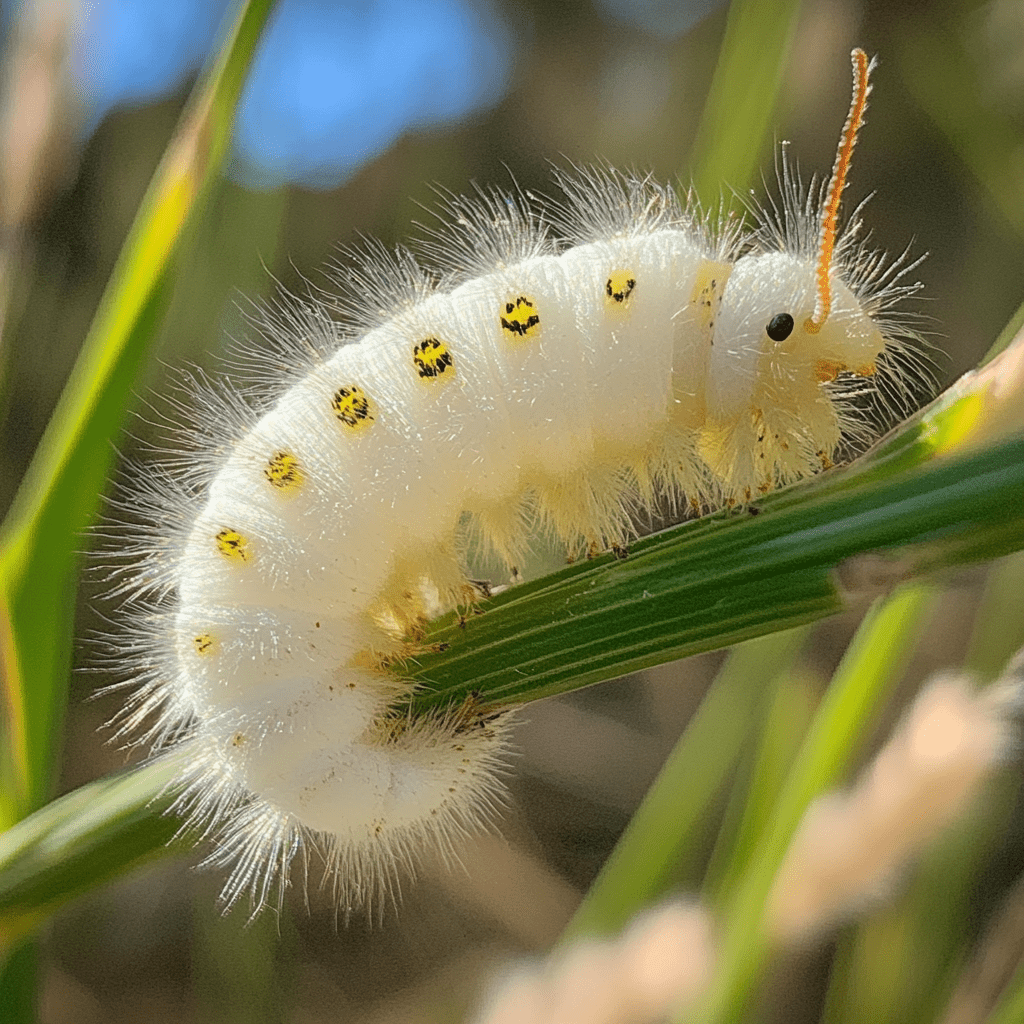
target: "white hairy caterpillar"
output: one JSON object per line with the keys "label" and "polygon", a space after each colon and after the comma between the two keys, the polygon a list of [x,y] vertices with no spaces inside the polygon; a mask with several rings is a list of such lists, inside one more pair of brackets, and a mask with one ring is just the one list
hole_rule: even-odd
{"label": "white hairy caterpillar", "polygon": [[463,537],[471,533],[515,570],[533,529],[547,530],[572,552],[625,545],[636,513],[666,500],[696,510],[743,501],[829,466],[845,439],[865,433],[853,400],[866,389],[900,391],[901,324],[892,307],[914,288],[900,283],[907,266],[887,266],[857,243],[855,224],[838,233],[838,207],[869,90],[870,62],[856,49],[853,101],[828,189],[802,195],[787,175],[781,207],[749,235],[713,228],[668,188],[610,170],[557,176],[562,203],[539,210],[527,198],[491,193],[447,203],[454,223],[424,247],[442,269],[426,271],[409,251],[383,252],[346,273],[345,333],[320,309],[299,308],[283,319],[285,364],[305,353],[304,369],[277,383],[265,402],[219,400],[208,431],[133,495],[152,518],[136,547],[146,560],[123,585],[141,634],[133,660],[135,688],[120,723],[177,760],[189,815],[219,836],[211,862],[232,866],[224,895],[229,902],[248,891],[259,907],[298,853],[319,850],[346,906],[387,893],[397,867],[489,821],[502,792],[499,775],[509,727],[507,718],[482,720],[468,707],[414,720],[394,712],[412,688],[388,664],[413,652],[421,619],[475,599],[463,565]]}

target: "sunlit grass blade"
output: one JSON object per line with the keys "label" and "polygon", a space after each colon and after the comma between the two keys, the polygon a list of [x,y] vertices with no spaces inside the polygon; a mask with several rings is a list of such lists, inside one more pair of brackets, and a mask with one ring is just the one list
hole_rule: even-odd
{"label": "sunlit grass blade", "polygon": [[[184,232],[228,152],[235,106],[274,0],[253,0],[241,6],[214,65],[196,88],[140,208],[72,372],[0,531],[0,602],[4,613],[2,706],[0,716],[6,726],[0,739],[0,830],[44,802],[52,788],[62,732],[72,643],[78,559],[112,463],[112,439],[122,424],[132,388],[159,332],[173,274],[172,262]],[[0,936],[0,1012],[9,1024],[34,1019],[36,951],[31,940],[16,941],[27,919]]]}
{"label": "sunlit grass blade", "polygon": [[253,0],[241,8],[214,66],[198,85],[141,206],[75,366],[0,533],[0,580],[9,609],[11,633],[23,684],[8,695],[7,715],[17,718],[25,743],[10,749],[8,755],[25,760],[10,776],[24,780],[25,789],[7,804],[7,821],[44,800],[50,787],[55,747],[60,737],[71,643],[77,554],[84,545],[83,533],[95,515],[112,459],[111,439],[120,427],[132,387],[156,337],[164,311],[173,258],[183,232],[228,152],[234,109],[263,28],[273,6],[272,0]]}

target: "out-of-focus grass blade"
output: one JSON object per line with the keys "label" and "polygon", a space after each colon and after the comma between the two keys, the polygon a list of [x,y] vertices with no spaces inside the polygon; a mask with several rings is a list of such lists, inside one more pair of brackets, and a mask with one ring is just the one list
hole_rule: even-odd
{"label": "out-of-focus grass blade", "polygon": [[38,922],[69,899],[93,889],[169,847],[179,827],[177,820],[163,814],[172,799],[163,792],[174,776],[175,764],[169,759],[140,770],[126,772],[87,785],[53,801],[0,835],[0,925],[0,949],[32,930]]}
{"label": "out-of-focus grass blade", "polygon": [[681,854],[705,820],[711,802],[724,785],[742,744],[749,737],[755,716],[762,705],[762,691],[780,665],[792,661],[806,639],[807,630],[793,630],[734,648],[683,735],[561,938],[563,944],[584,936],[615,933],[625,926],[638,907],[654,901],[668,886]]}
{"label": "out-of-focus grass blade", "polygon": [[978,180],[998,211],[1018,236],[1024,238],[1024,205],[1021,201],[1021,181],[1024,176],[1024,159],[1020,147],[1020,134],[1009,114],[1000,112],[997,104],[979,100],[987,88],[978,78],[973,57],[968,51],[968,38],[952,20],[944,30],[911,18],[907,22],[905,41],[901,55],[905,81],[920,104]]}
{"label": "out-of-focus grass blade", "polygon": [[1020,965],[1002,994],[998,1003],[986,1020],[986,1024],[1016,1024],[1024,1019],[1024,965]]}
{"label": "out-of-focus grass blade", "polygon": [[45,800],[50,786],[55,746],[60,735],[70,653],[78,550],[85,545],[82,535],[95,514],[112,459],[111,438],[119,428],[137,372],[157,334],[164,309],[174,252],[187,224],[228,152],[235,105],[274,0],[250,0],[238,13],[215,65],[198,85],[144,199],[71,376],[0,533],[0,584],[8,607],[14,652],[21,672],[21,683],[6,690],[11,734],[21,738],[4,752],[18,764],[4,776],[21,783],[21,792],[5,794],[0,827]]}
{"label": "out-of-focus grass blade", "polygon": [[730,5],[725,35],[703,112],[692,156],[696,192],[706,206],[714,210],[726,184],[737,190],[747,189],[759,166],[772,123],[782,79],[801,6],[800,0],[784,0],[778,3],[767,3],[762,0],[737,0]]}
{"label": "out-of-focus grass blade", "polygon": [[711,1024],[736,1024],[745,1018],[746,1005],[771,948],[767,904],[772,885],[796,829],[810,801],[839,781],[886,697],[901,677],[938,595],[933,588],[921,584],[904,587],[876,605],[866,617],[844,657],[814,719],[758,844],[750,850],[746,869],[734,891],[725,895],[719,966],[699,1019]]}

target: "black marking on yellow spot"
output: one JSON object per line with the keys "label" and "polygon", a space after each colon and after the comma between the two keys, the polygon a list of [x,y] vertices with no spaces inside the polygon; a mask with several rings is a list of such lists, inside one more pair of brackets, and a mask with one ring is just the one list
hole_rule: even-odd
{"label": "black marking on yellow spot", "polygon": [[218,532],[215,539],[219,552],[227,559],[232,561],[247,562],[251,556],[248,539],[243,535],[234,529],[226,528]]}
{"label": "black marking on yellow spot", "polygon": [[347,427],[354,430],[362,429],[368,427],[374,420],[374,406],[372,401],[362,388],[356,385],[341,386],[335,393],[331,404],[337,418]]}
{"label": "black marking on yellow spot", "polygon": [[518,338],[535,336],[540,330],[540,318],[533,301],[525,296],[520,295],[514,299],[507,301],[504,305],[500,321],[503,330]]}
{"label": "black marking on yellow spot", "polygon": [[193,642],[196,652],[201,656],[207,656],[216,653],[218,645],[216,638],[208,633],[203,633],[193,637]]}
{"label": "black marking on yellow spot", "polygon": [[413,361],[420,379],[434,379],[446,374],[450,377],[454,375],[454,362],[453,357],[446,343],[435,337],[428,337],[414,347],[413,352]]}
{"label": "black marking on yellow spot", "polygon": [[298,488],[303,483],[303,475],[297,457],[290,452],[281,449],[271,457],[264,469],[264,474],[269,483],[277,489],[285,490]]}
{"label": "black marking on yellow spot", "polygon": [[634,274],[627,270],[613,272],[607,280],[605,286],[606,297],[609,305],[624,306],[628,304],[636,286],[636,279]]}

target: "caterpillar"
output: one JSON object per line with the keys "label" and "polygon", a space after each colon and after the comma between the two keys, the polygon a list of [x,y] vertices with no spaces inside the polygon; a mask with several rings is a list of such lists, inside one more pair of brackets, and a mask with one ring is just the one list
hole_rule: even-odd
{"label": "caterpillar", "polygon": [[293,860],[319,852],[339,903],[351,908],[389,895],[397,872],[430,846],[449,852],[460,836],[492,822],[503,797],[502,771],[511,728],[509,715],[484,719],[469,706],[418,719],[395,712],[412,688],[391,665],[414,652],[423,618],[478,599],[463,562],[468,537],[502,559],[513,576],[534,531],[546,531],[572,553],[626,546],[639,514],[664,503],[684,514],[739,503],[832,465],[847,443],[870,434],[862,397],[904,394],[914,334],[894,307],[917,287],[903,280],[916,263],[889,263],[859,240],[859,216],[840,231],[838,214],[851,157],[866,108],[873,61],[856,49],[852,102],[829,183],[805,189],[783,163],[781,200],[760,211],[753,231],[719,223],[652,179],[605,168],[554,172],[561,198],[542,206],[530,195],[481,190],[474,198],[446,196],[449,224],[431,233],[419,252],[371,245],[368,257],[343,270],[340,325],[324,304],[291,306],[273,318],[271,350],[252,355],[270,386],[219,389],[195,402],[205,419],[159,467],[147,467],[125,504],[141,516],[118,589],[134,630],[128,658],[131,693],[115,725],[162,756],[175,758],[187,818],[217,838],[208,862],[227,867],[226,903],[248,893],[257,910],[285,886]]}

